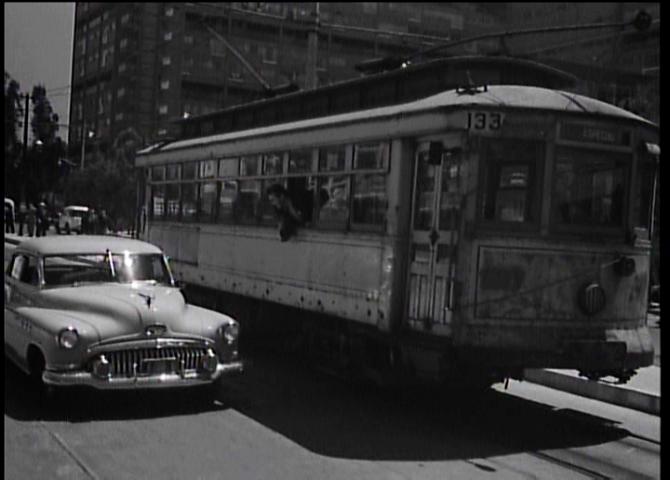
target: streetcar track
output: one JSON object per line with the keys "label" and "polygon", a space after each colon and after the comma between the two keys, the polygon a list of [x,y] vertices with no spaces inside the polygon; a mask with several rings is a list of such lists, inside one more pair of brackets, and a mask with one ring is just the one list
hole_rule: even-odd
{"label": "streetcar track", "polygon": [[65,451],[68,455],[82,470],[88,477],[94,480],[100,480],[100,477],[88,466],[84,460],[79,457],[74,450],[70,448],[64,440],[55,432],[49,429],[44,421],[39,421],[38,423]]}
{"label": "streetcar track", "polygon": [[559,458],[542,452],[526,452],[530,455],[553,464],[558,465],[571,471],[574,471],[597,480],[610,480],[612,477],[603,474],[593,470]]}

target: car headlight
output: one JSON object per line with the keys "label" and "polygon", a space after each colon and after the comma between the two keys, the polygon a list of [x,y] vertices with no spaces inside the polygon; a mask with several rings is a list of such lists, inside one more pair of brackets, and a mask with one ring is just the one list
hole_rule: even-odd
{"label": "car headlight", "polygon": [[225,325],[221,327],[221,337],[229,344],[234,343],[237,339],[239,335],[239,323],[233,322]]}
{"label": "car headlight", "polygon": [[61,348],[70,349],[74,348],[78,344],[79,338],[77,331],[73,327],[68,327],[60,332],[58,336],[58,343]]}

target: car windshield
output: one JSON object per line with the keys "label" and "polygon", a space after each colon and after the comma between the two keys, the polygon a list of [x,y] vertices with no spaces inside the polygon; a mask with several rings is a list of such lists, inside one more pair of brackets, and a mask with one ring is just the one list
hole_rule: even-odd
{"label": "car windshield", "polygon": [[118,283],[147,282],[170,285],[172,284],[172,279],[164,258],[161,254],[140,254],[125,253],[121,254],[85,254],[48,256],[44,258],[44,281],[46,286],[68,286],[111,282]]}

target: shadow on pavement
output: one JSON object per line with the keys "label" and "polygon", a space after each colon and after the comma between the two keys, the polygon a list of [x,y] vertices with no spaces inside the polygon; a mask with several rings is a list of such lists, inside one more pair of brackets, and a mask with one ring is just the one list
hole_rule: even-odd
{"label": "shadow on pavement", "polygon": [[376,460],[421,461],[479,458],[522,452],[600,444],[625,437],[627,433],[608,420],[585,414],[577,417],[538,403],[490,390],[476,397],[457,396],[444,392],[436,393],[434,389],[392,389],[351,383],[306,368],[304,359],[279,359],[275,356],[258,357],[231,387],[228,397],[231,407],[314,453],[339,458]]}
{"label": "shadow on pavement", "polygon": [[37,391],[29,385],[27,378],[12,365],[5,367],[5,413],[13,419],[75,422],[144,419],[205,413],[210,415],[231,408],[316,454],[339,458],[370,460],[422,461],[483,458],[523,452],[601,444],[625,437],[626,433],[607,420],[587,415],[588,420],[557,411],[547,406],[490,390],[476,397],[454,396],[431,389],[392,389],[342,380],[307,368],[304,360],[279,357],[275,354],[255,354],[244,374],[232,379],[227,390],[214,402],[206,391],[184,390],[141,392],[102,392],[80,389],[63,392],[55,402],[40,402]]}

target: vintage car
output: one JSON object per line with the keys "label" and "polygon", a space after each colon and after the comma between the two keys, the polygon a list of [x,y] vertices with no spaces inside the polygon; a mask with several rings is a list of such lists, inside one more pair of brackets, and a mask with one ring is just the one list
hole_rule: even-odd
{"label": "vintage car", "polygon": [[60,233],[63,231],[67,234],[69,234],[73,231],[81,234],[83,233],[82,222],[83,217],[88,214],[90,208],[83,206],[77,206],[71,205],[64,208],[62,213],[58,219],[58,223],[56,224],[57,232]]}
{"label": "vintage car", "polygon": [[119,389],[186,386],[205,384],[217,385],[229,374],[241,372],[243,366],[238,357],[238,322],[223,314],[187,304],[171,273],[167,259],[158,247],[142,241],[112,236],[91,236],[71,237],[54,236],[28,239],[13,246],[5,242],[6,256],[5,295],[5,354],[20,368],[48,387],[83,385],[103,389]]}

